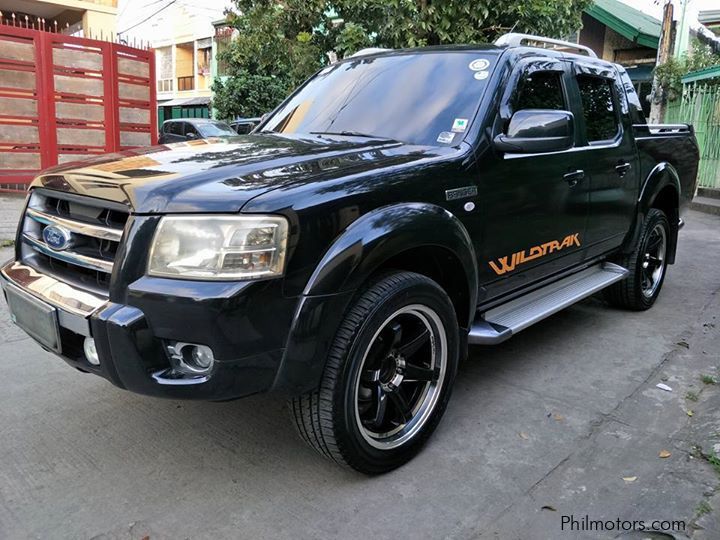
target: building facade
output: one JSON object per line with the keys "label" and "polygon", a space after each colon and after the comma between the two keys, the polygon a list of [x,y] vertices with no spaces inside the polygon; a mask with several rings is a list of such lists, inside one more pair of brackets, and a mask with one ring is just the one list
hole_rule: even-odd
{"label": "building facade", "polygon": [[579,34],[578,42],[591,48],[600,58],[623,65],[626,69],[638,92],[646,114],[650,113],[650,103],[647,99],[652,90],[653,71],[655,67],[661,31],[661,21],[652,16],[642,12],[618,0],[597,0],[582,15],[583,27]]}
{"label": "building facade", "polygon": [[1,22],[7,25],[14,25],[26,27],[44,28],[79,37],[100,38],[111,40],[116,33],[116,26],[118,10],[118,0],[0,0]]}
{"label": "building facade", "polygon": [[168,0],[153,4],[140,0],[121,0],[122,17],[120,35],[129,40],[138,39],[148,39],[156,54],[156,82],[158,106],[158,120],[161,125],[165,119],[187,117],[209,117],[212,88],[216,28],[212,22],[225,19],[225,10],[232,6],[230,1]]}
{"label": "building facade", "polygon": [[699,22],[703,24],[707,28],[715,34],[715,35],[720,36],[720,9],[713,10],[701,11],[698,18]]}

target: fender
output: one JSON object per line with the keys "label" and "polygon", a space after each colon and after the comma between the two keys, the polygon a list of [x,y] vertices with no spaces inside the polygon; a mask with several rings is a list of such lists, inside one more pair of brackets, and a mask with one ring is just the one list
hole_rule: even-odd
{"label": "fender", "polygon": [[383,262],[404,251],[419,247],[435,246],[449,249],[463,264],[472,301],[471,306],[474,310],[478,279],[477,261],[471,238],[463,225],[453,214],[439,206],[423,203],[409,203],[382,207],[363,216],[351,224],[334,243],[322,259],[302,293],[307,296],[322,295],[357,289]]}
{"label": "fender", "polygon": [[453,253],[463,265],[469,293],[468,320],[473,320],[478,291],[478,278],[477,261],[471,239],[466,229],[456,217],[442,207],[424,203],[408,203],[381,207],[357,219],[334,242],[321,260],[306,286],[297,306],[284,355],[272,390],[295,395],[316,388],[319,383],[329,349],[338,327],[357,289],[386,261],[398,254],[414,248],[434,246],[441,247]]}
{"label": "fender", "polygon": [[643,212],[646,213],[652,205],[657,195],[662,189],[668,185],[673,185],[676,189],[679,205],[679,200],[682,190],[679,176],[675,168],[670,164],[666,162],[661,162],[652,169],[645,180],[641,188],[638,201]]}
{"label": "fender", "polygon": [[[623,251],[627,253],[632,252],[635,248],[639,239],[643,223],[648,212],[652,208],[659,193],[667,186],[672,186],[676,192],[675,208],[679,210],[679,203],[682,191],[679,175],[674,167],[670,163],[662,162],[654,167],[643,182],[639,193],[637,217],[629,234]],[[670,222],[670,235],[668,249],[668,263],[674,263],[677,244],[679,214],[667,216]]]}

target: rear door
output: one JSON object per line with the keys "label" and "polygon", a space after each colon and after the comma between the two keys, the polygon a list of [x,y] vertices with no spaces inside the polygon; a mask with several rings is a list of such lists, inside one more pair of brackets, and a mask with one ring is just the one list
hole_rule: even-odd
{"label": "rear door", "polygon": [[[585,230],[589,199],[588,184],[584,181],[582,160],[575,147],[564,151],[535,154],[501,154],[480,161],[484,167],[480,174],[484,201],[485,233],[482,243],[478,248],[481,283],[487,283],[487,300],[527,285],[582,262]],[[500,106],[499,118],[508,117],[522,109],[552,109],[572,112],[571,97],[568,87],[572,75],[569,62],[557,59],[544,58],[536,61],[521,61],[510,78],[509,88]]]}
{"label": "rear door", "polygon": [[609,66],[597,65],[579,61],[574,64],[572,92],[576,92],[578,109],[575,113],[580,136],[579,153],[582,157],[582,167],[585,171],[590,193],[590,209],[585,245],[588,257],[598,256],[620,246],[629,230],[635,214],[639,179],[639,161],[632,132],[632,123],[625,94],[615,69]]}

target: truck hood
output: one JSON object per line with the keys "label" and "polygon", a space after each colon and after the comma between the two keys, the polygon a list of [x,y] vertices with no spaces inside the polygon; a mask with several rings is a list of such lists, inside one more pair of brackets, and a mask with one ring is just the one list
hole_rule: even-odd
{"label": "truck hood", "polygon": [[301,137],[276,134],[253,134],[245,136],[201,140],[127,151],[55,167],[44,172],[33,182],[32,187],[41,187],[95,197],[125,204],[135,213],[237,212],[251,199],[277,188],[363,173],[445,154],[455,150],[448,148],[410,145],[382,140],[359,139],[342,137],[335,139],[307,136]]}

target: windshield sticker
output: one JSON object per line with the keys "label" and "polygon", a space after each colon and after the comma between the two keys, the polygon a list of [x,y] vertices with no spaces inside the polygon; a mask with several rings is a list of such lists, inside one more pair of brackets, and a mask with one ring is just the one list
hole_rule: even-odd
{"label": "windshield sticker", "polygon": [[468,123],[468,119],[460,118],[456,118],[454,121],[452,128],[452,132],[461,133],[465,131],[467,127]]}
{"label": "windshield sticker", "polygon": [[489,75],[489,71],[479,71],[474,73],[474,78],[477,80],[483,80],[487,79]]}
{"label": "windshield sticker", "polygon": [[452,143],[455,137],[455,133],[449,132],[441,132],[437,138],[437,142],[443,144],[448,144]]}
{"label": "windshield sticker", "polygon": [[489,61],[485,59],[476,59],[469,64],[469,69],[473,71],[483,71],[487,70],[490,65]]}

